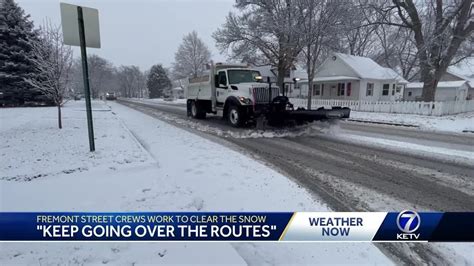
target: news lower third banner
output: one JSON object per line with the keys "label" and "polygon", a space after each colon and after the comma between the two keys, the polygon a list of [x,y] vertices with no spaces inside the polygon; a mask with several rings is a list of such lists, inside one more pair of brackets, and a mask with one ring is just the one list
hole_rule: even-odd
{"label": "news lower third banner", "polygon": [[0,242],[13,241],[303,241],[312,242],[337,241],[358,242],[411,241],[434,242],[438,241],[467,242],[474,241],[474,213],[446,212],[426,212],[405,211],[401,212],[233,212],[146,212],[112,213],[52,212],[41,213],[23,212],[0,212]]}

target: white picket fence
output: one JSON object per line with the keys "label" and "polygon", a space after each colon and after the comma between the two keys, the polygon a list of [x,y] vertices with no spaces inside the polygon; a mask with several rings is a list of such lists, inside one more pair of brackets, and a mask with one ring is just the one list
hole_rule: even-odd
{"label": "white picket fence", "polygon": [[[454,101],[418,102],[420,101],[396,101],[392,102],[388,101],[368,101],[346,100],[336,100],[316,99],[312,99],[312,109],[323,107],[327,108],[333,106],[349,107],[351,110],[358,111],[372,112],[395,113],[414,114],[434,116],[439,116],[455,114],[474,111],[474,100]],[[290,102],[296,107],[307,107],[307,99],[290,98]]]}

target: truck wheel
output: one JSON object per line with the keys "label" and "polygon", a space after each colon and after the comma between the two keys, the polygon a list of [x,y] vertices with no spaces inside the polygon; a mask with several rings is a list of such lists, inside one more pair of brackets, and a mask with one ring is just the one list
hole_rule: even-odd
{"label": "truck wheel", "polygon": [[192,101],[191,104],[191,116],[196,119],[203,119],[206,117],[206,113],[200,106],[199,102],[195,101]]}
{"label": "truck wheel", "polygon": [[243,123],[244,120],[243,115],[240,109],[235,105],[233,105],[229,107],[228,114],[228,120],[231,125],[235,127],[240,127]]}

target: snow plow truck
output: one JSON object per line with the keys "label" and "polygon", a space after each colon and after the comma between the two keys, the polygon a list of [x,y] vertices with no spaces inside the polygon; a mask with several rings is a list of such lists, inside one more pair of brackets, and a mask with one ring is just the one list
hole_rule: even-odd
{"label": "snow plow truck", "polygon": [[222,115],[233,127],[239,127],[244,125],[250,121],[258,121],[259,118],[267,120],[269,124],[282,124],[288,121],[294,121],[298,124],[320,120],[338,119],[349,118],[350,113],[350,109],[346,107],[343,108],[335,106],[329,109],[326,109],[322,107],[314,110],[307,110],[303,108],[299,108],[295,109],[286,96],[280,94],[280,89],[269,82],[264,82],[259,72],[244,65],[236,64],[226,64],[219,63],[211,65],[208,73],[199,77],[189,79],[189,84],[186,91],[187,107],[187,115],[197,119],[205,119],[207,114],[217,114]]}

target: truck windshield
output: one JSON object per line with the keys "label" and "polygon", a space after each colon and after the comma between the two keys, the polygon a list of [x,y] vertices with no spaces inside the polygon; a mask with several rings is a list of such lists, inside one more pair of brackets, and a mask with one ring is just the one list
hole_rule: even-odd
{"label": "truck windshield", "polygon": [[257,82],[257,81],[256,77],[261,75],[258,71],[246,70],[228,70],[229,85],[230,84],[236,84],[250,82]]}

